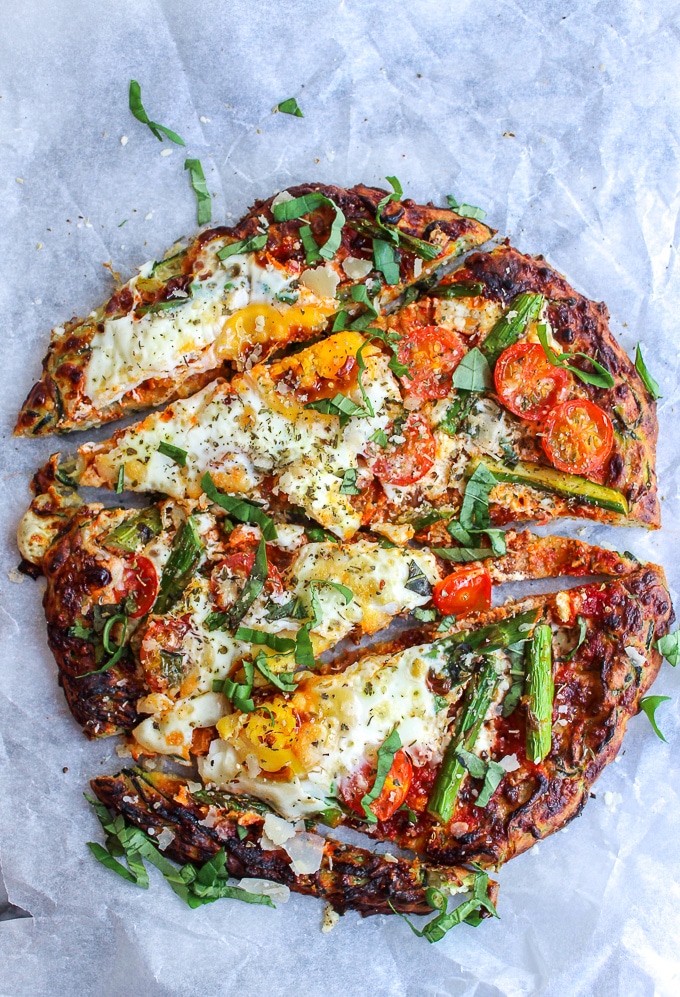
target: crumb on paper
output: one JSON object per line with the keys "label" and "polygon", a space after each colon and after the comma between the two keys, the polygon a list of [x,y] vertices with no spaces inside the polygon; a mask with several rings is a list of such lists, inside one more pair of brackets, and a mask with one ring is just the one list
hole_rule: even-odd
{"label": "crumb on paper", "polygon": [[122,135],[124,136],[121,136],[120,141],[121,145],[124,146],[128,143],[128,138],[126,135]]}
{"label": "crumb on paper", "polygon": [[615,812],[618,807],[622,802],[623,798],[621,794],[617,792],[607,791],[604,794],[604,803],[608,810]]}
{"label": "crumb on paper", "polygon": [[201,123],[210,123],[211,119],[205,116],[200,116],[199,120],[200,120]]}
{"label": "crumb on paper", "polygon": [[18,177],[17,176],[16,181],[19,184],[23,184],[24,182],[24,180],[22,178]]}
{"label": "crumb on paper", "polygon": [[25,580],[26,576],[19,572],[17,568],[12,568],[8,573],[8,578],[12,583],[17,584],[22,584]]}
{"label": "crumb on paper", "polygon": [[153,217],[153,210],[146,215],[144,220],[146,220],[147,221],[152,219]]}
{"label": "crumb on paper", "polygon": [[333,930],[337,924],[341,916],[334,910],[330,904],[326,904],[323,915],[322,925],[321,929],[322,933],[327,933]]}
{"label": "crumb on paper", "polygon": [[172,155],[173,150],[169,148],[168,148],[161,150],[160,154],[162,157],[166,157]]}

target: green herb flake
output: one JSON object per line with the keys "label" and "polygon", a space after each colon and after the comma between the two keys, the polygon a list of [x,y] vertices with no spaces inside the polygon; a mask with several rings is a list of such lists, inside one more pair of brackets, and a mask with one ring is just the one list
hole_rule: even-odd
{"label": "green herb flake", "polygon": [[587,635],[587,622],[581,615],[577,616],[577,621],[579,628],[579,632],[576,644],[572,650],[563,660],[566,662],[570,662],[583,644]]}
{"label": "green herb flake", "polygon": [[331,542],[337,544],[342,544],[339,538],[330,532],[320,527],[310,527],[305,529],[306,537],[312,542],[322,543],[323,542]]}
{"label": "green herb flake", "polygon": [[185,467],[186,465],[187,451],[172,444],[162,441],[157,448],[158,452],[171,459],[180,466]]}
{"label": "green herb flake", "polygon": [[377,769],[374,783],[372,789],[363,796],[360,802],[369,823],[377,823],[378,819],[370,808],[371,804],[378,799],[384,787],[386,779],[391,769],[397,751],[401,748],[402,743],[396,726],[379,748],[377,758]]}
{"label": "green herb flake", "polygon": [[125,471],[125,465],[121,464],[118,469],[117,478],[115,488],[115,493],[120,494],[124,491]]}
{"label": "green herb flake", "polygon": [[457,622],[457,618],[455,614],[444,615],[437,629],[437,632],[446,632],[452,628],[455,624]]}
{"label": "green herb flake", "polygon": [[652,727],[656,735],[667,744],[667,740],[659,728],[656,721],[656,711],[662,703],[671,699],[669,696],[648,696],[641,699],[639,704],[641,709],[645,714],[649,720]]}
{"label": "green herb flake", "polygon": [[265,248],[268,238],[267,233],[259,233],[242,240],[238,241],[225,246],[217,252],[217,257],[222,261],[231,256],[248,252],[252,252],[259,251]]}
{"label": "green herb flake", "polygon": [[651,375],[644,361],[639,342],[636,347],[635,368],[647,390],[654,400],[660,399],[661,397],[659,385]]}
{"label": "green herb flake", "polygon": [[437,617],[437,610],[419,607],[412,610],[412,615],[420,621],[425,623],[434,622]]}
{"label": "green herb flake", "polygon": [[173,142],[181,146],[185,146],[185,142],[178,134],[166,127],[156,122],[151,121],[142,103],[141,96],[141,88],[139,83],[135,80],[130,80],[129,87],[129,108],[134,117],[143,124],[147,125],[156,138],[160,141],[163,141],[163,134]]}
{"label": "green herb flake", "polygon": [[190,171],[190,181],[197,198],[197,224],[201,226],[211,221],[212,215],[212,203],[201,162],[195,158],[189,158],[185,160],[184,169]]}
{"label": "green herb flake", "polygon": [[302,118],[304,116],[296,100],[293,96],[281,102],[276,106],[275,111]]}
{"label": "green herb flake", "polygon": [[381,447],[385,447],[388,445],[389,439],[387,434],[384,430],[378,429],[369,437],[369,441],[375,443]]}

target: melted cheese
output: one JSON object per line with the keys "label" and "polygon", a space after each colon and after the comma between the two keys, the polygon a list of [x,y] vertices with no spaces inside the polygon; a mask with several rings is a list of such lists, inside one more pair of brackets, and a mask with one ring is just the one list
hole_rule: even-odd
{"label": "melted cheese", "polygon": [[[366,355],[366,392],[376,416],[353,418],[340,430],[338,417],[308,409],[272,382],[268,369],[260,366],[234,379],[231,384],[212,384],[188,399],[173,404],[163,412],[154,414],[115,437],[115,445],[87,445],[79,451],[88,465],[80,477],[83,484],[115,483],[120,465],[125,465],[125,486],[139,491],[159,491],[176,498],[197,497],[201,494],[200,480],[206,471],[210,471],[218,487],[229,492],[246,492],[257,499],[257,487],[266,475],[277,474],[279,490],[321,524],[341,537],[349,537],[361,526],[361,514],[353,508],[349,495],[341,491],[344,471],[358,468],[358,457],[375,431],[384,428],[389,421],[388,404],[399,400],[399,388],[383,354]],[[181,467],[157,450],[162,441],[187,451],[186,466]],[[348,393],[356,405],[364,402],[357,386]]]}
{"label": "melted cheese", "polygon": [[[343,547],[330,543],[315,543],[304,546],[284,577],[285,592],[276,599],[282,604],[297,596],[308,605],[309,617],[313,615],[309,586],[313,580],[328,579],[348,586],[353,592],[353,601],[346,605],[343,595],[331,586],[316,585],[321,612],[319,622],[310,633],[315,654],[319,655],[357,628],[369,634],[388,624],[394,616],[424,604],[430,597],[418,595],[406,587],[409,562],[415,561],[432,584],[439,578],[435,557],[428,551],[382,549],[375,543],[362,541]],[[157,753],[187,756],[194,728],[214,725],[229,709],[223,697],[211,698],[214,680],[223,680],[244,657],[262,650],[219,630],[209,631],[205,624],[206,617],[216,608],[210,597],[210,584],[207,578],[196,575],[169,616],[190,620],[190,628],[182,643],[182,650],[192,665],[190,693],[173,701],[164,696],[156,698],[147,696],[137,704],[140,711],[152,713],[134,731],[135,738],[146,749]],[[288,619],[271,621],[267,617],[267,597],[262,593],[251,607],[241,625],[294,638],[302,622]],[[275,671],[288,671],[292,665],[290,657],[271,654],[268,662]],[[209,535],[213,517],[205,514],[196,516],[198,528],[204,542]],[[216,716],[212,707],[219,701],[222,710]],[[151,556],[151,544],[144,554]]]}
{"label": "melted cheese", "polygon": [[[103,317],[90,343],[91,354],[86,370],[85,393],[99,407],[110,405],[149,378],[173,377],[182,381],[188,375],[216,368],[222,361],[242,358],[245,347],[257,349],[250,360],[258,360],[257,346],[266,342],[285,341],[295,326],[312,330],[323,327],[326,318],[338,308],[334,296],[323,297],[304,284],[292,291],[290,286],[300,276],[279,265],[260,266],[254,254],[234,255],[221,262],[216,255],[223,243],[217,240],[209,245],[200,262],[205,270],[191,286],[191,295],[177,296],[177,306],[135,317],[134,308],[126,315],[114,318]],[[137,283],[145,278],[149,265],[127,284],[139,304]],[[293,306],[276,296],[298,297]]]}
{"label": "melted cheese", "polygon": [[[269,779],[265,775],[249,773],[246,761],[248,747],[238,726],[230,740],[213,741],[210,753],[199,762],[202,778],[232,792],[252,794],[270,804],[287,819],[309,816],[327,808],[339,782],[361,769],[368,760],[374,763],[378,748],[397,725],[403,745],[416,765],[440,763],[448,735],[449,720],[445,709],[437,711],[434,695],[427,686],[426,677],[434,662],[427,655],[431,645],[423,645],[391,656],[369,655],[339,674],[309,678],[292,698],[291,707],[313,716],[314,749],[311,753],[314,764],[288,781]],[[457,696],[457,691],[449,695],[453,702]],[[217,728],[228,729],[221,721]]]}

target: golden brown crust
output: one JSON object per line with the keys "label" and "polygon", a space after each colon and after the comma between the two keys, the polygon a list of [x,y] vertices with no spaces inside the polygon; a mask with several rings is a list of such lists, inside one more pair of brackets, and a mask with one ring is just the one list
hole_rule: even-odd
{"label": "golden brown crust", "polygon": [[[264,266],[269,260],[291,265],[299,271],[306,261],[299,230],[306,219],[275,223],[271,209],[273,197],[257,203],[237,226],[207,229],[162,265],[158,279],[147,280],[142,299],[138,301],[127,284],[119,288],[90,319],[73,319],[55,332],[43,362],[43,376],[32,388],[20,412],[14,434],[35,435],[85,428],[115,420],[127,414],[188,396],[227,370],[221,362],[207,370],[192,373],[184,367],[165,377],[151,377],[113,403],[101,404],[85,395],[86,371],[94,332],[103,330],[102,320],[141,313],[179,295],[186,296],[195,280],[199,280],[206,265],[202,255],[213,241],[221,245],[261,234],[263,217],[269,225],[267,247],[258,254]],[[409,200],[387,204],[383,215],[402,232],[432,243],[440,249],[439,257],[416,277],[414,270],[416,255],[404,248],[400,254],[400,283],[386,289],[382,296],[384,305],[398,297],[406,286],[428,275],[430,270],[489,240],[493,231],[482,223],[430,205],[420,206]],[[318,191],[340,206],[348,221],[343,230],[342,243],[334,259],[339,264],[348,257],[372,260],[372,238],[350,226],[362,223],[375,223],[375,209],[386,191],[361,185],[349,189],[317,184],[305,184],[288,190],[294,198]],[[329,206],[314,211],[310,225],[319,244],[326,242],[334,214]],[[262,345],[262,357],[289,342],[313,336],[313,330],[292,327],[286,339]],[[355,282],[344,276],[338,293],[347,297],[350,286]],[[351,300],[346,307],[357,310]]]}

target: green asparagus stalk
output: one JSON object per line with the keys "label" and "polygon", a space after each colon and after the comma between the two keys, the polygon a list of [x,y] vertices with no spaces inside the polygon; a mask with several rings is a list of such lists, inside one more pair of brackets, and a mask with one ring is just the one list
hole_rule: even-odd
{"label": "green asparagus stalk", "polygon": [[479,347],[491,366],[493,367],[502,352],[517,341],[529,323],[537,319],[540,313],[544,300],[542,294],[535,294],[521,293],[514,298],[507,313],[496,322],[486,338]]}
{"label": "green asparagus stalk", "polygon": [[198,534],[194,518],[190,516],[176,536],[171,553],[163,570],[157,598],[152,611],[157,614],[163,614],[179,598],[193,575],[203,551],[203,545]]}
{"label": "green asparagus stalk", "polygon": [[428,805],[428,811],[446,825],[452,816],[460,786],[467,771],[457,757],[461,749],[472,751],[500,680],[493,657],[488,657],[481,671],[472,679],[465,696],[465,700],[451,739],[447,747]]}
{"label": "green asparagus stalk", "polygon": [[527,652],[526,678],[525,693],[528,699],[527,746],[527,755],[530,760],[539,763],[549,754],[551,747],[553,702],[554,698],[554,682],[552,672],[552,631],[549,625],[543,624],[536,627]]}

